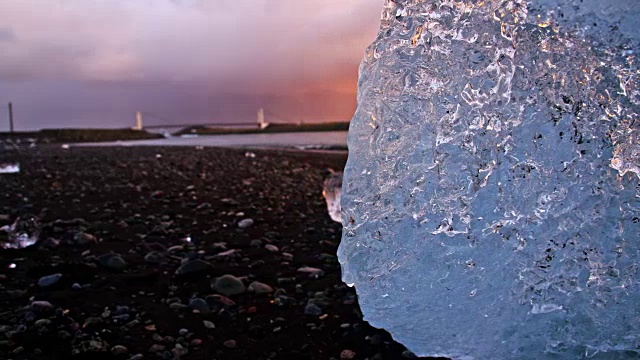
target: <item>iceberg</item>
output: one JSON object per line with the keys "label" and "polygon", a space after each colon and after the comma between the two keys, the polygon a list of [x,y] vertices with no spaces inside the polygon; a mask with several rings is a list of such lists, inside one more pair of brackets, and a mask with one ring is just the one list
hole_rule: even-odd
{"label": "iceberg", "polygon": [[357,107],[348,135],[349,156],[342,183],[341,208],[344,228],[338,254],[344,282],[356,289],[363,316],[371,325],[388,330],[393,337],[419,356],[442,356],[457,359],[571,359],[582,358],[623,359],[640,357],[640,30],[640,7],[636,0],[419,0],[387,1],[383,10],[380,33],[366,51],[360,67]]}

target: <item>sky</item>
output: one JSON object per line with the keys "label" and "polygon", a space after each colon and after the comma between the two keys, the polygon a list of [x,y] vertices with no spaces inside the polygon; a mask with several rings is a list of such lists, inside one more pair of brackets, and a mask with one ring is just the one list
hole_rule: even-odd
{"label": "sky", "polygon": [[267,121],[316,121],[349,120],[355,111],[357,71],[365,49],[374,39],[379,27],[383,0],[46,0],[0,0],[0,132],[8,129],[7,102],[13,102],[16,130],[25,130],[58,127],[128,127],[134,124],[136,111],[143,111],[144,125],[242,122],[255,121],[257,108],[264,107]]}

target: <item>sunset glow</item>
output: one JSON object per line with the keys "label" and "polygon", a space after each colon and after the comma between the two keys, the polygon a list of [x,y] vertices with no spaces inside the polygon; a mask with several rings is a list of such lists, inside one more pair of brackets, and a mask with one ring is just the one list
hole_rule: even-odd
{"label": "sunset glow", "polygon": [[312,121],[349,119],[354,111],[358,64],[366,46],[374,40],[377,31],[382,0],[324,1],[283,0],[276,2],[266,0],[206,1],[195,0],[127,1],[122,0],[106,1],[62,0],[43,3],[35,0],[4,0],[0,7],[0,103],[15,103],[18,130],[46,127],[113,127],[130,125],[136,109],[154,112],[178,121],[193,122],[234,121],[254,116],[257,107],[266,107],[285,117]]}

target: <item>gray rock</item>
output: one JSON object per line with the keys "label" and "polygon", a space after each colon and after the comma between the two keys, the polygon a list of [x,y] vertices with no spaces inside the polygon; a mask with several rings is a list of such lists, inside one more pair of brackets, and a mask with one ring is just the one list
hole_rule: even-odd
{"label": "gray rock", "polygon": [[149,348],[148,352],[152,353],[156,353],[163,352],[166,348],[166,346],[159,344],[154,344]]}
{"label": "gray rock", "polygon": [[74,237],[74,243],[77,245],[84,245],[96,243],[98,242],[97,238],[94,235],[83,232],[79,232],[81,233],[77,233]]}
{"label": "gray rock", "polygon": [[109,269],[114,270],[120,271],[126,269],[127,265],[126,261],[118,254],[114,253],[107,253],[109,254],[104,254],[98,257],[97,258],[98,263],[102,266]]}
{"label": "gray rock", "polygon": [[203,260],[198,259],[194,259],[186,262],[179,267],[176,271],[176,275],[181,275],[194,274],[208,271],[211,267],[211,264]]}
{"label": "gray rock", "polygon": [[212,322],[208,320],[204,320],[203,322],[203,326],[204,324],[205,328],[210,329],[214,329],[215,327],[214,323],[212,323]]}
{"label": "gray rock", "polygon": [[58,273],[50,275],[41,277],[37,282],[38,286],[43,287],[47,287],[52,286],[58,283],[59,281],[63,276],[62,274]]}
{"label": "gray rock", "polygon": [[279,252],[279,248],[276,246],[272,244],[267,244],[266,246],[265,244],[265,249],[270,252]]}
{"label": "gray rock", "polygon": [[254,220],[249,218],[245,219],[244,219],[238,222],[238,227],[242,229],[248,228],[254,224]]}
{"label": "gray rock", "polygon": [[148,253],[147,253],[144,258],[145,262],[152,264],[158,264],[163,262],[167,259],[166,258],[163,254],[157,251],[152,251]]}
{"label": "gray rock", "polygon": [[216,278],[212,285],[212,288],[219,293],[223,295],[228,296],[236,295],[244,293],[246,291],[246,287],[240,279],[232,275],[223,275],[223,276]]}
{"label": "gray rock", "polygon": [[182,310],[187,309],[190,307],[187,305],[183,304],[179,302],[174,302],[169,305],[169,308],[172,310]]}
{"label": "gray rock", "polygon": [[129,353],[128,352],[128,348],[124,346],[120,345],[115,345],[115,346],[111,348],[111,353],[116,356],[117,356]]}
{"label": "gray rock", "polygon": [[198,310],[199,312],[203,314],[207,314],[210,312],[210,308],[208,304],[204,299],[200,298],[194,298],[189,301],[189,307],[194,310]]}
{"label": "gray rock", "polygon": [[33,324],[37,327],[44,327],[51,324],[51,320],[47,319],[39,319]]}
{"label": "gray rock", "polygon": [[323,310],[313,302],[308,302],[305,307],[304,310],[304,314],[307,315],[318,316],[322,314]]}
{"label": "gray rock", "polygon": [[249,285],[248,289],[250,292],[254,292],[257,294],[265,294],[273,292],[274,290],[272,287],[266,284],[260,282],[254,281]]}
{"label": "gray rock", "polygon": [[40,300],[38,301],[32,301],[30,305],[30,309],[36,313],[41,312],[51,311],[55,308],[54,307],[51,303],[47,301]]}

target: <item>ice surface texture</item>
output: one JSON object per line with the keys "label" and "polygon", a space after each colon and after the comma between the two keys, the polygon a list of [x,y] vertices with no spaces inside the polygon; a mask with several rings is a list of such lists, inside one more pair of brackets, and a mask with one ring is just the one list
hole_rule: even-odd
{"label": "ice surface texture", "polygon": [[358,107],[349,132],[349,154],[342,191],[343,238],[338,252],[346,284],[355,285],[364,316],[372,325],[384,328],[416,354],[479,359],[511,359],[638,358],[640,350],[640,93],[639,82],[640,4],[637,0],[431,1],[388,1],[383,11],[382,26],[376,41],[367,49],[360,71]]}

